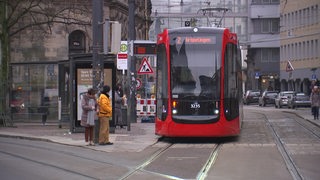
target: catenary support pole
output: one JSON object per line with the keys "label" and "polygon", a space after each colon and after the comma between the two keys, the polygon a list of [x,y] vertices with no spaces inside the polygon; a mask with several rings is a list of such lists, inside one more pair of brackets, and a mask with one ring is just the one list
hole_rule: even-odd
{"label": "catenary support pole", "polygon": [[[136,72],[135,64],[136,66],[136,61],[134,56],[131,55],[134,53],[130,52],[128,58],[128,73],[127,73],[129,85],[127,98],[128,96],[128,101],[127,120],[130,122],[135,122],[137,121],[136,116]],[[135,0],[129,0],[128,3],[129,8],[128,35],[128,44],[130,44],[130,42],[135,40],[135,12],[134,14],[135,8]],[[127,127],[130,128],[130,126]]]}
{"label": "catenary support pole", "polygon": [[[103,71],[104,67],[103,56],[103,0],[92,0],[92,17],[93,15],[92,25],[93,31],[92,29],[93,34],[92,55],[92,63],[93,67],[92,68],[92,85],[94,89],[97,93],[102,87],[104,82],[104,76]],[[95,124],[94,141],[96,143],[98,143],[98,139],[99,131],[100,124],[98,120],[95,120]]]}
{"label": "catenary support pole", "polygon": [[104,24],[103,17],[103,0],[94,0],[92,1],[93,5],[93,20],[92,24],[93,30],[93,43],[92,48],[93,56],[92,54],[93,66],[93,88],[96,90],[100,90],[100,89],[103,85],[103,65],[103,22]]}

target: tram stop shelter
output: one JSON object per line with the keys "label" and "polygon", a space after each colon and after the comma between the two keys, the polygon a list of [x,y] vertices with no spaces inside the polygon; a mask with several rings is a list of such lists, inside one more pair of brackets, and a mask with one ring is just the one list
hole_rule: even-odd
{"label": "tram stop shelter", "polygon": [[[70,120],[70,132],[83,132],[84,128],[80,124],[81,115],[82,111],[80,103],[81,103],[82,94],[86,93],[88,88],[92,87],[93,84],[92,79],[93,58],[91,53],[89,54],[78,54],[69,56],[69,61],[59,61],[59,100],[61,104],[61,113],[59,117],[59,122],[67,120],[66,118]],[[116,55],[109,54],[103,55],[104,69],[104,83],[100,87],[104,85],[109,85],[112,90],[116,83],[116,68],[115,63],[116,59]],[[115,127],[114,116],[110,122],[110,133],[113,133],[115,131]],[[114,102],[112,99],[112,105],[114,108]],[[114,97],[113,90],[111,97]]]}

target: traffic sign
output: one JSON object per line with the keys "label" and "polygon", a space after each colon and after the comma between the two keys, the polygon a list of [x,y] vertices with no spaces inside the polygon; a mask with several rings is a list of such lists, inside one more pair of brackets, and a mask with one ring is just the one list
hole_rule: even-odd
{"label": "traffic sign", "polygon": [[122,70],[127,70],[127,66],[128,56],[127,52],[128,48],[127,45],[127,41],[121,41],[120,50],[120,51],[117,55],[117,69]]}
{"label": "traffic sign", "polygon": [[255,72],[255,79],[259,79],[260,77],[260,72]]}
{"label": "traffic sign", "polygon": [[128,54],[120,53],[118,53],[117,56],[117,69],[122,70],[126,70],[127,68],[127,62]]}
{"label": "traffic sign", "polygon": [[127,41],[121,41],[120,50],[120,52],[125,53],[127,53],[128,48]]}
{"label": "traffic sign", "polygon": [[286,67],[286,72],[290,72],[294,70],[294,69],[290,61],[288,59]]}
{"label": "traffic sign", "polygon": [[185,27],[189,27],[191,24],[191,22],[189,21],[185,21]]}
{"label": "traffic sign", "polygon": [[140,79],[136,79],[136,89],[142,88],[141,87],[142,83]]}
{"label": "traffic sign", "polygon": [[139,69],[138,74],[152,74],[153,72],[152,68],[148,62],[147,58],[145,56],[142,61],[141,65]]}

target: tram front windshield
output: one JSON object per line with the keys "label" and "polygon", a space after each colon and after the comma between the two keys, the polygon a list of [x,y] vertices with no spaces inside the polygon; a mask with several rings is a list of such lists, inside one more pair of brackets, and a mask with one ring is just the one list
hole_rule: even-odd
{"label": "tram front windshield", "polygon": [[172,100],[177,102],[177,106],[174,106],[175,110],[173,115],[217,115],[217,111],[220,98],[220,80],[221,58],[221,35],[213,35],[194,33],[195,34],[170,34],[170,53],[171,75],[171,90]]}

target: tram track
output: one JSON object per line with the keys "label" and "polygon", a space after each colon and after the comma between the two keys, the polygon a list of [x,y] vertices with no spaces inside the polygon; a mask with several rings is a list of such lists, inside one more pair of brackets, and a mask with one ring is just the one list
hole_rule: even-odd
{"label": "tram track", "polygon": [[209,157],[207,162],[204,165],[202,169],[199,173],[197,177],[197,180],[204,180],[206,178],[209,171],[212,166],[216,160],[219,151],[222,146],[222,144],[218,144],[212,152]]}
{"label": "tram track", "polygon": [[[70,156],[77,158],[79,158],[81,159],[93,161],[101,163],[107,163],[104,161],[102,161],[98,159],[86,157],[78,155],[72,152],[67,152],[63,150],[52,149],[50,148],[39,146],[27,144],[24,144],[23,147],[32,148],[39,150],[43,150],[48,151],[54,153]],[[13,142],[5,142],[6,144],[10,144],[16,146],[21,146],[21,144]],[[2,143],[0,140],[0,144]],[[2,151],[0,152],[4,152],[4,153],[6,152]],[[83,148],[80,146],[79,146],[79,147]],[[109,162],[108,164],[110,164]]]}
{"label": "tram track", "polygon": [[[75,147],[71,147],[67,150],[52,148],[52,146],[46,146],[42,144],[44,142],[39,142],[39,144],[28,144],[28,141],[24,140],[20,142],[10,141],[0,141],[0,146],[5,147],[0,149],[1,156],[7,156],[20,162],[24,162],[25,164],[29,164],[33,166],[41,166],[42,169],[50,169],[50,171],[54,171],[61,172],[67,176],[80,178],[81,179],[101,179],[101,175],[94,172],[88,173],[82,169],[87,168],[85,164],[92,165],[92,167],[99,168],[116,167],[114,166],[121,167],[127,169],[127,166],[121,166],[120,164],[110,160],[106,159],[99,158],[99,156],[92,156],[85,154],[77,153],[71,150]],[[53,159],[45,154],[52,154],[57,159]],[[62,160],[66,163],[64,164],[58,161]],[[86,149],[80,147],[78,149]]]}
{"label": "tram track", "polygon": [[57,169],[61,171],[67,172],[74,175],[78,175],[77,176],[89,179],[99,179],[94,177],[93,177],[83,173],[81,173],[77,171],[72,170],[68,168],[63,168],[52,164],[37,160],[23,156],[19,155],[19,154],[7,152],[2,150],[0,150],[0,153],[10,156],[14,158],[16,158],[27,161],[31,163],[34,163],[51,168]]}
{"label": "tram track", "polygon": [[[298,123],[298,124],[309,132],[313,135],[318,139],[320,140],[320,128],[317,124],[313,123],[312,123],[309,121],[300,121],[294,118],[293,119],[294,121]],[[299,116],[296,116],[300,119],[303,119]],[[289,112],[284,112],[290,114],[292,113]],[[317,130],[315,130],[311,128],[315,128]],[[292,117],[286,116],[290,118]]]}
{"label": "tram track", "polygon": [[[188,160],[196,159],[196,157],[188,157],[190,156],[186,155],[183,157],[176,157],[168,156],[167,152],[173,149],[178,148],[185,146],[178,143],[167,143],[166,146],[160,149],[156,152],[140,165],[135,168],[122,177],[121,180],[125,180],[133,178],[134,175],[140,172],[142,172],[150,174],[156,177],[161,177],[166,179],[181,180],[186,179],[185,177],[181,177],[169,174],[170,173],[162,173],[154,171],[152,171],[147,169],[148,165],[154,163],[161,158],[174,159],[190,159]],[[218,143],[213,145],[214,146],[207,155],[207,157],[205,163],[201,165],[202,166],[198,168],[198,172],[196,176],[187,178],[188,179],[192,179],[203,180],[206,178],[209,171],[212,166],[215,162],[216,159],[218,155],[218,153],[222,145],[221,143]],[[199,143],[193,144],[195,143],[191,143],[186,145],[185,149],[186,151],[191,148],[189,147],[196,146],[202,146],[202,145],[206,146],[206,145]]]}
{"label": "tram track", "polygon": [[[302,180],[306,179],[303,175],[302,171],[299,168],[290,154],[288,149],[287,144],[281,135],[277,132],[276,125],[273,124],[267,116],[266,114],[262,113],[257,113],[264,117],[264,120],[269,128],[275,141],[275,143],[286,164],[287,168],[294,180]],[[302,118],[298,116],[293,114],[293,116],[296,116],[296,118],[287,115],[285,116],[287,120],[291,120],[297,124],[297,125],[305,130],[305,133],[309,133],[315,138],[318,140],[320,139],[319,131],[319,127],[318,126],[314,126],[312,123],[299,120],[297,120]],[[317,128],[317,130],[313,130],[312,128]]]}
{"label": "tram track", "polygon": [[263,114],[265,116],[265,120],[267,123],[267,125],[271,131],[273,136],[275,140],[276,145],[285,162],[288,169],[290,173],[294,179],[295,180],[302,180],[304,179],[298,168],[291,157],[290,156],[290,155],[285,147],[285,145],[281,140],[280,136],[277,133],[274,127],[272,126],[267,117]]}
{"label": "tram track", "polygon": [[[30,144],[26,142],[4,141],[0,141],[0,145],[3,144],[10,145],[5,149],[1,149],[0,153],[5,155],[25,161],[28,163],[38,164],[38,165],[52,169],[56,169],[58,171],[62,171],[74,176],[82,177],[84,179],[99,179],[96,175],[90,174],[86,174],[77,170],[71,166],[59,166],[57,163],[47,160],[51,158],[42,159],[37,157],[30,154],[21,154],[20,151],[31,151],[36,150],[41,152],[44,151],[48,152],[52,154],[59,154],[59,156],[67,156],[78,160],[79,161],[88,161],[92,163],[101,164],[98,166],[120,166],[103,159],[98,159],[93,157],[83,156],[80,154],[75,153],[71,151],[63,150],[59,148],[53,148],[44,146],[41,144]],[[139,165],[135,167],[123,167],[133,169],[118,179],[129,179],[137,173],[143,172],[151,175],[154,177],[159,177],[165,179],[174,179],[178,180],[187,179],[181,177],[159,172],[153,171],[148,170],[146,167],[157,160],[159,157],[163,156],[169,150],[182,148],[182,151],[188,151],[192,152],[192,148],[196,149],[200,149],[203,147],[209,151],[205,155],[207,158],[204,164],[200,168],[196,168],[198,172],[196,176],[192,176],[191,180],[192,179],[197,179],[201,180],[206,178],[208,172],[216,160],[221,143],[211,142],[207,143],[203,142],[199,142],[195,140],[190,141],[192,142],[173,143],[169,143],[165,144],[165,146],[154,152],[144,161]],[[188,157],[188,155],[181,157],[186,159],[193,160],[194,156],[199,156],[199,154],[195,153],[192,156]],[[162,143],[160,138],[160,140],[152,146],[157,147],[157,143]],[[9,149],[16,149],[19,151],[9,151]],[[173,159],[178,157],[167,157]]]}
{"label": "tram track", "polygon": [[[166,151],[166,150],[170,148],[173,144],[167,144],[164,148],[160,149],[157,151],[145,161],[140,165],[135,168],[126,174],[122,177],[121,176],[120,180],[124,180],[128,178],[134,174],[135,173],[139,171],[144,171],[143,168],[145,167]],[[150,173],[157,174],[159,176],[169,177],[166,175],[164,175],[152,172],[148,172]],[[170,177],[173,178],[175,177]]]}

